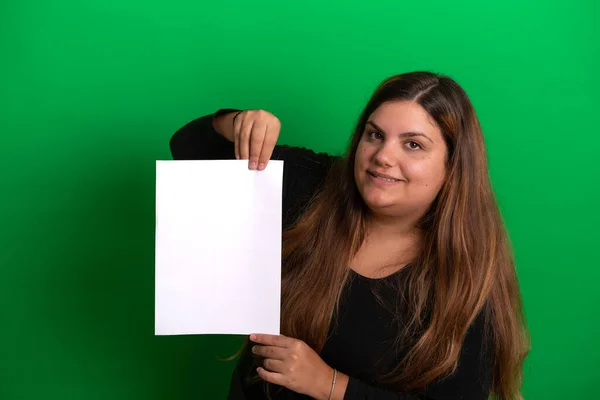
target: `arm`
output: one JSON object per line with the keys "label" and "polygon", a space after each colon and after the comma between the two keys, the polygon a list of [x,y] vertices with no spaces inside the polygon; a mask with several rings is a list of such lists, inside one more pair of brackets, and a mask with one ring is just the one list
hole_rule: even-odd
{"label": "arm", "polygon": [[337,371],[333,393],[331,393],[335,371],[323,361],[318,354],[303,341],[282,335],[250,334],[250,341],[257,344],[252,346],[252,351],[255,355],[263,358],[262,365],[257,368],[258,375],[265,381],[284,387],[317,400],[433,400],[387,390],[371,386]]}
{"label": "arm", "polygon": [[[351,400],[355,399],[368,400],[424,400],[425,398],[404,393],[400,393],[368,385],[361,381],[339,372],[337,372],[336,382],[332,397],[332,400]],[[322,389],[322,399],[329,399],[329,396],[331,387],[329,386]]]}
{"label": "arm", "polygon": [[[284,160],[283,185],[283,228],[290,226],[301,212],[314,193],[319,189],[329,170],[336,158],[325,153],[316,153],[309,149],[280,145],[276,145],[271,156],[272,160]],[[220,109],[216,113],[203,116],[188,123],[176,131],[170,140],[170,148],[174,160],[235,160],[235,146],[233,142],[233,118],[239,110],[233,109]]]}
{"label": "arm", "polygon": [[[342,373],[338,372],[332,400],[352,400],[356,399],[367,400],[425,400],[425,398],[404,393],[400,393],[372,386],[369,385],[357,379],[348,376]],[[323,399],[329,399],[329,391],[326,395]]]}
{"label": "arm", "polygon": [[490,350],[486,347],[490,344],[485,332],[485,322],[483,313],[481,313],[469,329],[462,347],[457,370],[449,376],[435,381],[424,389],[419,391],[419,395],[396,392],[371,386],[357,379],[339,373],[333,398],[337,400],[353,400],[357,399],[364,400],[487,400],[490,393],[492,360]]}
{"label": "arm", "polygon": [[209,114],[193,120],[176,131],[170,139],[170,149],[174,160],[202,160],[235,159],[234,146],[233,142],[227,139],[216,130],[214,123],[218,121],[220,116],[229,114],[236,110],[224,109],[214,114]]}

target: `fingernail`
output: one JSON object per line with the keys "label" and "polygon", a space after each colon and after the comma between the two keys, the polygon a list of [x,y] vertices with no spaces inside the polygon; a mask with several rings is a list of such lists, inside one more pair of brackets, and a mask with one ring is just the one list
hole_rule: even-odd
{"label": "fingernail", "polygon": [[257,346],[253,346],[252,348],[252,352],[255,353],[257,352]]}
{"label": "fingernail", "polygon": [[252,334],[250,336],[250,340],[255,340],[256,339],[256,335]]}
{"label": "fingernail", "polygon": [[250,164],[250,169],[254,170],[255,168],[256,170],[257,163],[254,161],[253,160]]}
{"label": "fingernail", "polygon": [[265,163],[260,163],[258,168],[260,169],[258,170],[263,170],[265,167]]}

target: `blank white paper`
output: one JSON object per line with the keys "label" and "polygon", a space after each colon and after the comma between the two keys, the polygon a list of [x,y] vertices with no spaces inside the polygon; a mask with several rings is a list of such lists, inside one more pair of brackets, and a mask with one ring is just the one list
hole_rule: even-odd
{"label": "blank white paper", "polygon": [[283,161],[271,160],[264,171],[250,171],[245,160],[169,160],[156,162],[155,331],[157,335],[201,334],[238,334],[263,333],[279,335],[280,329],[282,195]]}

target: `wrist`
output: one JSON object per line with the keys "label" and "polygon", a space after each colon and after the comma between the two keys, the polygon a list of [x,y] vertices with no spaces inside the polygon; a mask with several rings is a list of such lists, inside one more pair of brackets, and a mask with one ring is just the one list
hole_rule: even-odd
{"label": "wrist", "polygon": [[345,396],[346,391],[349,381],[349,376],[338,371],[337,374],[335,386],[333,393],[331,397],[332,400],[343,400]]}
{"label": "wrist", "polygon": [[214,130],[230,142],[235,142],[233,125],[235,116],[242,111],[236,110],[223,110],[216,114],[213,119],[213,126]]}
{"label": "wrist", "polygon": [[320,379],[320,385],[318,385],[318,392],[313,398],[320,400],[329,400],[332,392],[333,386],[334,376],[337,372],[332,368],[328,366],[326,372],[322,374],[322,379]]}

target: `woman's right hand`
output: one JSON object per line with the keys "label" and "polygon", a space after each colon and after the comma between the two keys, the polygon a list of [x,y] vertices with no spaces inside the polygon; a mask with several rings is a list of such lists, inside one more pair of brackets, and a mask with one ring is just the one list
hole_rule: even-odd
{"label": "woman's right hand", "polygon": [[235,155],[237,160],[249,160],[248,168],[252,170],[264,170],[270,159],[278,139],[281,125],[279,119],[269,112],[262,110],[245,110],[245,111],[229,113],[215,120],[215,129],[228,140],[234,143],[235,147]]}

